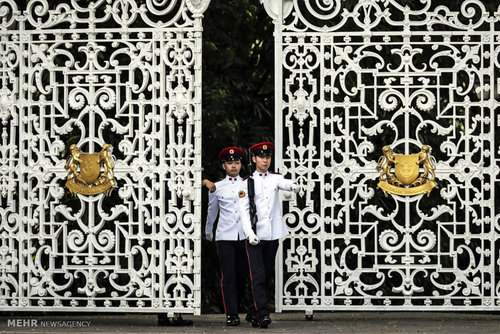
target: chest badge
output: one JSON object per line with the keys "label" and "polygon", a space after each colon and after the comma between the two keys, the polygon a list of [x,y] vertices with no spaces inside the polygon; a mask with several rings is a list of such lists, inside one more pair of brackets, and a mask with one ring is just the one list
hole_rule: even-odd
{"label": "chest badge", "polygon": [[239,191],[238,195],[240,199],[241,198],[245,197],[245,192],[243,191]]}

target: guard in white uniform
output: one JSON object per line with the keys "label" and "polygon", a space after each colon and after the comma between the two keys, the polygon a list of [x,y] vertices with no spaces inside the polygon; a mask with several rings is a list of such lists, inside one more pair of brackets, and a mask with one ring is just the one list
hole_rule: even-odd
{"label": "guard in white uniform", "polygon": [[248,187],[249,179],[245,180],[244,185],[245,189],[239,202],[242,224],[245,235],[248,239],[246,246],[250,270],[252,289],[254,300],[255,314],[251,319],[247,319],[255,327],[267,328],[271,321],[268,308],[267,290],[270,280],[273,276],[276,253],[279,245],[279,239],[289,234],[286,224],[282,218],[279,200],[279,190],[292,191],[298,192],[299,188],[293,181],[285,179],[282,175],[268,172],[271,162],[271,156],[275,145],[269,142],[263,142],[252,146],[249,150],[252,155],[252,160],[256,165],[256,170],[252,175],[254,186],[254,198],[257,220],[256,225],[252,228],[251,217],[251,199],[248,193],[252,194]]}
{"label": "guard in white uniform", "polygon": [[213,239],[213,226],[219,213],[215,237],[218,255],[221,268],[221,288],[227,326],[237,326],[240,322],[238,314],[238,294],[243,293],[248,275],[248,265],[245,247],[245,239],[242,227],[238,208],[239,202],[239,195],[244,188],[243,180],[239,175],[241,168],[241,160],[244,155],[244,151],[236,147],[227,147],[218,154],[222,162],[222,167],[226,172],[226,177],[214,184],[207,180],[203,180],[203,185],[210,189],[207,219],[205,234],[206,239],[210,241]]}

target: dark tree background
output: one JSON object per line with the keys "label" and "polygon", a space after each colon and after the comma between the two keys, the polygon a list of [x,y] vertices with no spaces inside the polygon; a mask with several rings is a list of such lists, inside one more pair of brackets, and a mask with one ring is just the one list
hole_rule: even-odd
{"label": "dark tree background", "polygon": [[203,164],[206,176],[216,178],[221,176],[219,163],[216,159],[220,149],[232,145],[246,148],[256,142],[274,139],[274,88],[273,73],[274,69],[273,24],[258,0],[212,0],[203,20],[203,136]]}
{"label": "dark tree background", "polygon": [[[274,60],[273,23],[258,0],[212,0],[203,20],[203,127],[203,177],[215,180],[224,176],[217,157],[219,151],[228,146],[238,146],[245,149],[259,141],[272,141],[274,137]],[[203,240],[202,248],[202,309],[204,313],[223,312],[222,298],[220,292],[220,270],[214,243]],[[204,188],[202,208],[203,232],[206,218],[208,194]],[[252,302],[249,287],[241,303],[242,310]],[[249,173],[244,169],[241,174],[245,176]]]}

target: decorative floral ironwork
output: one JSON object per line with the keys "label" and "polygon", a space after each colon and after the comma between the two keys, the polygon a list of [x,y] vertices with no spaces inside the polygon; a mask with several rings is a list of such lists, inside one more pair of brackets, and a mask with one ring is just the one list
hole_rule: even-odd
{"label": "decorative floral ironwork", "polygon": [[[46,310],[61,307],[69,311],[121,310],[193,313],[200,313],[200,199],[198,193],[201,175],[201,18],[209,0],[147,0],[139,2],[130,0],[97,0],[89,3],[74,0],[51,9],[46,0],[30,0],[24,9],[18,9],[14,1],[0,0],[0,160],[0,310]],[[113,170],[118,189],[108,197],[79,195],[74,197],[64,188],[68,177],[64,162],[72,144],[90,154],[97,154],[105,143],[113,144],[116,159]]]}
{"label": "decorative floral ironwork", "polygon": [[[287,199],[283,207],[291,235],[283,241],[278,264],[283,270],[277,277],[277,310],[292,310],[375,309],[489,309],[500,306],[500,287],[498,257],[494,252],[499,231],[497,191],[499,171],[497,99],[500,9],[490,13],[479,0],[467,0],[455,9],[437,5],[430,0],[414,1],[413,5],[399,0],[372,0],[348,2],[340,0],[281,1],[263,0],[275,24],[276,52],[276,72],[283,89],[276,88],[276,130],[277,164],[283,172],[300,183],[305,192]],[[439,185],[439,191],[413,196],[384,195],[376,186],[380,174],[376,170],[378,155],[384,144],[405,155],[417,152],[425,144],[432,145],[437,167],[427,164],[424,168],[425,177]],[[384,179],[389,180],[396,177],[382,164]],[[295,250],[308,249],[308,256]],[[416,154],[417,161],[426,160]]]}

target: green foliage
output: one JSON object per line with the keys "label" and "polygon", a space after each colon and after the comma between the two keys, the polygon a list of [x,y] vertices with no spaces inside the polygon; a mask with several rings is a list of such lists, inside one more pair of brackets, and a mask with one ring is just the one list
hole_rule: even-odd
{"label": "green foliage", "polygon": [[[202,159],[205,177],[214,180],[224,176],[217,157],[218,151],[228,146],[237,146],[246,148],[259,141],[274,139],[274,80],[273,76],[274,62],[273,23],[258,0],[212,0],[204,16],[203,25],[203,151]],[[220,291],[220,270],[214,243],[204,241],[202,247],[202,312],[207,313],[224,313]],[[242,310],[252,302],[249,287],[241,302]],[[202,207],[204,226],[207,204],[207,196],[204,192]]]}
{"label": "green foliage", "polygon": [[260,4],[258,0],[212,0],[210,5],[204,16],[203,51],[203,162],[206,176],[213,179],[222,176],[216,154],[223,148],[229,146],[239,146],[246,148],[256,142],[263,140],[272,140],[274,136],[273,132],[274,88],[273,73],[274,63],[273,24]]}

